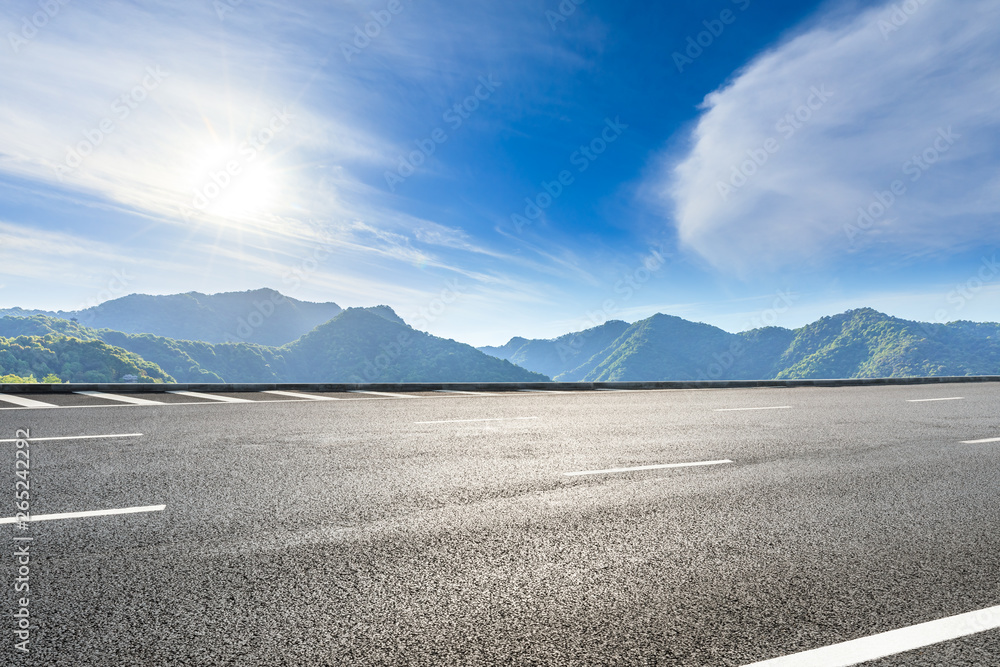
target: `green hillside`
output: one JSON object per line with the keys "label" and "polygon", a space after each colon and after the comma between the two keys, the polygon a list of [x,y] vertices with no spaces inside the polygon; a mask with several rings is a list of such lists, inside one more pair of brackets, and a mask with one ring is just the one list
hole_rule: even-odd
{"label": "green hillside", "polygon": [[50,334],[42,336],[18,336],[11,338],[0,337],[0,376],[11,375],[43,379],[53,375],[66,382],[100,383],[123,382],[126,376],[136,376],[138,382],[174,382],[173,378],[157,365],[121,348],[110,345],[98,340],[82,340],[57,334]]}

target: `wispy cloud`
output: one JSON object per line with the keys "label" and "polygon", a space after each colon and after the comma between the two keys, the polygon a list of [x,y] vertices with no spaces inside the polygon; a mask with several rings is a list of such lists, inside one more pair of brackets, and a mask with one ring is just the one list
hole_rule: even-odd
{"label": "wispy cloud", "polygon": [[848,253],[861,253],[882,259],[937,251],[954,252],[970,243],[1000,239],[1000,178],[989,165],[1000,149],[1000,46],[994,30],[1000,19],[1000,4],[993,0],[925,1],[879,6],[847,20],[830,17],[753,60],[725,86],[707,97],[689,149],[679,159],[665,158],[670,171],[655,184],[668,201],[682,242],[716,267],[744,275],[755,270],[843,260]]}

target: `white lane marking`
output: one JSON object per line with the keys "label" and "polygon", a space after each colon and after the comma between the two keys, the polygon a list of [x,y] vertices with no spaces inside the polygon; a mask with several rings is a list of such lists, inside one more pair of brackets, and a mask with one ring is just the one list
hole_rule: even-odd
{"label": "white lane marking", "polygon": [[494,418],[464,419],[431,421],[422,421],[412,422],[415,424],[436,424],[455,423],[478,422],[498,421],[509,420],[532,420],[538,418],[533,416],[531,417]]}
{"label": "white lane marking", "polygon": [[90,396],[97,398],[125,403],[136,405],[149,405],[162,406],[163,403],[146,399],[114,394],[105,393],[94,391],[76,391],[75,394]]}
{"label": "white lane marking", "polygon": [[727,459],[725,460],[718,460],[697,462],[666,464],[661,464],[622,468],[615,468],[609,469],[562,473],[566,476],[574,476],[615,473],[671,468],[677,468],[715,465],[733,463],[733,461]]}
{"label": "white lane marking", "polygon": [[939,401],[960,400],[964,400],[964,397],[949,397],[945,398],[937,398],[915,399],[907,399],[907,402],[924,402]]}
{"label": "white lane marking", "polygon": [[[67,519],[83,518],[114,515],[139,513],[161,511],[165,510],[166,505],[152,505],[150,506],[144,506],[105,510],[87,511],[37,515],[33,515],[29,517],[28,522]],[[20,523],[16,517],[9,517],[7,518],[0,518],[0,524],[7,524]]]}
{"label": "white lane marking", "polygon": [[248,399],[239,398],[219,395],[206,393],[202,393],[187,391],[173,390],[175,391],[168,391],[167,393],[186,396],[221,402],[234,403],[254,402]]}
{"label": "white lane marking", "polygon": [[989,608],[957,615],[820,648],[750,664],[743,667],[846,667],[1000,627],[1000,605]]}
{"label": "white lane marking", "polygon": [[406,394],[373,391],[361,390],[350,390],[349,393],[364,394],[400,398],[415,398],[415,396]]}
{"label": "white lane marking", "polygon": [[996,438],[992,438],[982,439],[976,440],[962,441],[962,444],[978,444],[985,443],[1000,442],[1000,437]]}
{"label": "white lane marking", "polygon": [[57,405],[53,404],[26,398],[19,396],[0,393],[0,401],[11,403],[20,407],[31,408],[47,408],[58,407]]}
{"label": "white lane marking", "polygon": [[519,389],[518,392],[537,393],[563,393],[565,392],[554,390],[548,390],[526,389]]}
{"label": "white lane marking", "polygon": [[755,407],[733,408],[725,408],[715,409],[713,410],[719,412],[724,411],[743,411],[762,410],[785,409],[789,409],[793,406],[771,406],[769,407]]}
{"label": "white lane marking", "polygon": [[264,393],[304,399],[320,401],[345,400],[345,399],[309,394],[278,390],[265,390],[260,393]]}
{"label": "white lane marking", "polygon": [[[41,437],[31,437],[23,439],[32,443],[42,441],[69,440],[84,439],[119,438],[124,437],[138,437],[144,435],[141,433],[133,433],[129,434],[117,434],[95,435],[65,436]],[[16,442],[22,439],[3,439],[0,442]]]}
{"label": "white lane marking", "polygon": [[453,390],[447,390],[441,389],[443,390],[433,390],[438,393],[461,394],[465,395],[486,396],[495,396],[496,394],[484,392],[469,391]]}

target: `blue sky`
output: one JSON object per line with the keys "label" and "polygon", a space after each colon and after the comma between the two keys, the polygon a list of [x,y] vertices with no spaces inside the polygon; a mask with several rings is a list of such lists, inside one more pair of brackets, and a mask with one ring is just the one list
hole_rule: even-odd
{"label": "blue sky", "polygon": [[512,336],[551,337],[613,319],[634,321],[660,311],[738,331],[764,323],[793,327],[851,308],[869,306],[902,317],[927,321],[1000,320],[1000,268],[993,262],[1000,237],[1000,0],[909,0],[905,2],[724,0],[651,3],[551,0],[469,3],[398,0],[339,2],[196,0],[170,3],[13,1],[0,10],[0,307],[75,309],[129,293],[221,292],[271,287],[296,298],[357,307],[385,303],[418,328],[474,344],[501,344]]}

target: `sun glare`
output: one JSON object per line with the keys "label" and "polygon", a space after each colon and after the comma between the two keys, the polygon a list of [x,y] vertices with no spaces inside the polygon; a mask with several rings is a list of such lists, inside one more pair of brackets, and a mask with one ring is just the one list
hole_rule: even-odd
{"label": "sun glare", "polygon": [[274,213],[280,190],[280,176],[273,167],[270,160],[266,160],[253,149],[244,144],[240,146],[216,145],[205,151],[191,168],[187,190],[191,208],[196,214],[219,219],[225,223],[238,225]]}

